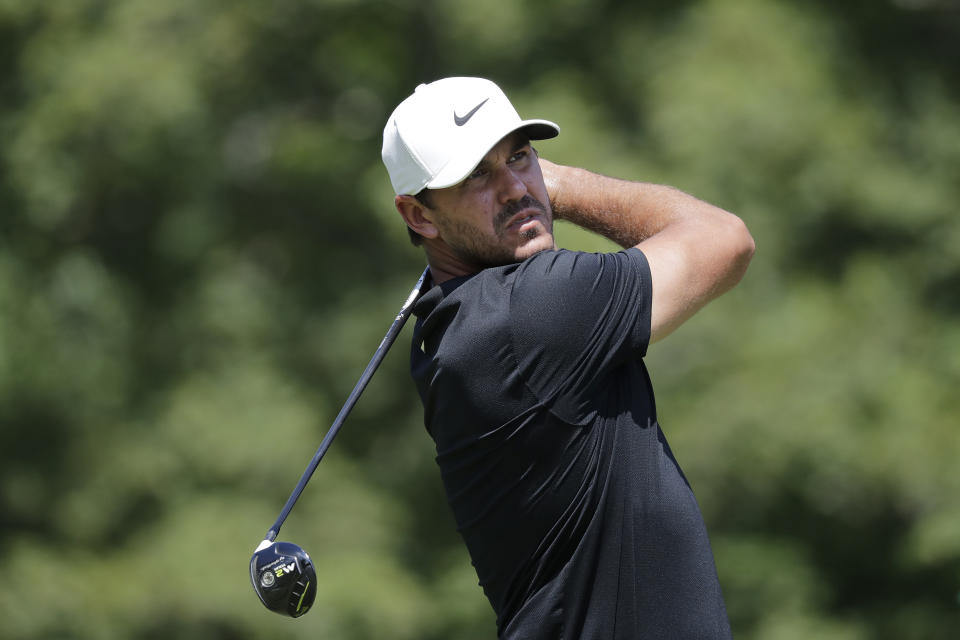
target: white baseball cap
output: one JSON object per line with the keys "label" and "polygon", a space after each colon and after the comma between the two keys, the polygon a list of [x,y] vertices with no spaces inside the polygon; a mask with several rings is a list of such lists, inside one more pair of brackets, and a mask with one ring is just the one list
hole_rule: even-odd
{"label": "white baseball cap", "polygon": [[505,136],[521,128],[531,140],[547,139],[559,135],[559,126],[547,120],[522,120],[504,93],[495,83],[482,78],[451,77],[418,86],[413,94],[400,103],[388,119],[383,136],[382,157],[396,194],[414,195],[425,188],[439,189],[455,185],[468,176],[490,150]]}

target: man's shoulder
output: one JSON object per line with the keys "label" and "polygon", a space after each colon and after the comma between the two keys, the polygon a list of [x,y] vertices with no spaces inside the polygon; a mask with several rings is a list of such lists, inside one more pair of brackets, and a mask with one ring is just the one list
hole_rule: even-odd
{"label": "man's shoulder", "polygon": [[523,304],[541,304],[554,297],[569,300],[581,289],[595,290],[600,280],[627,271],[634,272],[638,265],[645,265],[645,258],[638,249],[632,248],[615,253],[595,253],[558,249],[541,251],[521,262],[484,269],[476,273],[449,280],[439,286],[442,292],[437,292],[437,303],[473,306],[475,302],[483,306],[498,300]]}
{"label": "man's shoulder", "polygon": [[613,273],[630,265],[646,265],[645,257],[639,249],[632,248],[613,253],[599,253],[575,251],[563,249],[541,251],[520,264],[513,275],[515,282],[522,285],[541,286],[549,286],[552,281],[565,287],[575,286],[579,283],[585,286],[592,286],[597,279]]}

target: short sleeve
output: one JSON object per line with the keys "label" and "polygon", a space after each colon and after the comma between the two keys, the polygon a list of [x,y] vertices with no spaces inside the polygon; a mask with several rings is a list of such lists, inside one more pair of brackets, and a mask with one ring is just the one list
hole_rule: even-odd
{"label": "short sleeve", "polygon": [[599,254],[564,251],[544,252],[525,262],[516,273],[510,301],[511,327],[518,366],[531,391],[547,403],[560,398],[582,409],[606,382],[612,372],[630,362],[644,358],[650,337],[651,281],[649,267],[644,254],[638,249],[632,248],[616,253]]}

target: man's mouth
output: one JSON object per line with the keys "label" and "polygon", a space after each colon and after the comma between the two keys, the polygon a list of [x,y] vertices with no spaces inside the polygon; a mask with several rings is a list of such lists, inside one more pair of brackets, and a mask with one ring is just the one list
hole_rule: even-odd
{"label": "man's mouth", "polygon": [[525,230],[524,227],[539,220],[541,215],[537,212],[532,212],[520,215],[511,220],[507,226],[508,229],[516,229],[519,231]]}
{"label": "man's mouth", "polygon": [[499,213],[495,222],[495,227],[503,231],[518,229],[522,231],[532,229],[536,220],[543,220],[547,212],[546,207],[536,199],[527,194],[520,200],[509,204]]}

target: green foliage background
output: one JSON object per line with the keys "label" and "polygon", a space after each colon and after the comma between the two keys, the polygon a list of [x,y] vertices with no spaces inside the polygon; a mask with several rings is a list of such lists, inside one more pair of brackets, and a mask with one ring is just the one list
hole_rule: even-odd
{"label": "green foliage background", "polygon": [[[422,267],[422,255],[407,243],[378,152],[388,111],[418,83],[447,75],[483,75],[502,84],[524,113],[559,121],[562,137],[539,145],[545,157],[619,176],[671,184],[740,214],[757,239],[758,253],[743,283],[651,352],[649,360],[665,429],[698,495],[711,535],[736,637],[762,639],[953,638],[960,625],[960,216],[960,8],[955,0],[812,1],[752,0],[605,1],[323,0],[276,1],[0,0],[0,576],[0,638],[40,638],[492,638],[493,618],[448,514],[406,362],[406,331],[374,380],[281,533],[308,549],[322,582],[314,612],[296,621],[264,611],[248,585],[247,564]],[[566,225],[557,232],[564,247],[607,250],[608,244]]]}

